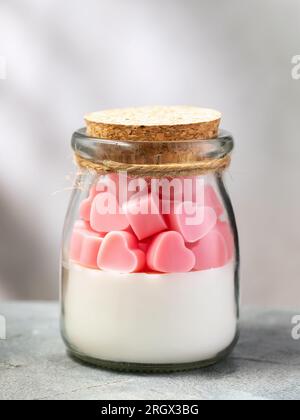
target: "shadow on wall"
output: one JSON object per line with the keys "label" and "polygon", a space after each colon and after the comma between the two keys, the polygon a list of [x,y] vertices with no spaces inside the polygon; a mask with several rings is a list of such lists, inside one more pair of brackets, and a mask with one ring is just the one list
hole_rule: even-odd
{"label": "shadow on wall", "polygon": [[47,271],[49,264],[46,257],[37,234],[32,225],[25,223],[14,212],[13,206],[9,204],[2,191],[0,199],[0,215],[1,213],[0,226],[1,237],[0,246],[0,299],[33,299],[49,299],[49,290],[44,287],[46,283],[50,284],[51,278]]}

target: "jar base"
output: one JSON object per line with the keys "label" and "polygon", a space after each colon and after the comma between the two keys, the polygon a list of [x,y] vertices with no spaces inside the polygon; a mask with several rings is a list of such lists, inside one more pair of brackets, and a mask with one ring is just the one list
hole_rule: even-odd
{"label": "jar base", "polygon": [[156,364],[134,363],[129,363],[109,361],[105,361],[84,355],[69,347],[67,352],[70,358],[71,358],[77,362],[103,369],[108,370],[129,373],[147,373],[152,374],[173,373],[194,370],[211,366],[220,362],[225,359],[230,355],[238,341],[240,335],[237,333],[236,337],[229,347],[215,356],[214,358],[208,360],[189,363],[171,364]]}

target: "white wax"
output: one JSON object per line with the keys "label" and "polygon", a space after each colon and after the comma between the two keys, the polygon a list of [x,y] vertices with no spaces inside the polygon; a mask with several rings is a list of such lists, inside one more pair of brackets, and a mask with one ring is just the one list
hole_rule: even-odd
{"label": "white wax", "polygon": [[205,271],[180,274],[121,274],[88,269],[72,263],[65,275],[65,329],[68,340],[73,347],[85,355],[107,361],[139,363],[187,363],[208,360],[213,358],[228,347],[234,339],[236,332],[236,310],[233,261],[224,267]]}

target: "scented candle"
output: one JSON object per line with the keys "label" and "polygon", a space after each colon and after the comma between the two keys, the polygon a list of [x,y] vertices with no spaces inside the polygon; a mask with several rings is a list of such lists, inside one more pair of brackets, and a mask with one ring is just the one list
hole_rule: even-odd
{"label": "scented candle", "polygon": [[78,359],[106,368],[130,371],[154,372],[175,371],[207,366],[218,361],[229,354],[237,340],[239,275],[238,237],[232,206],[223,182],[223,173],[229,167],[233,141],[229,133],[219,129],[221,114],[213,110],[190,107],[148,107],[104,111],[88,115],[85,119],[87,127],[74,133],[72,144],[79,170],[65,223],[62,258],[62,333],[69,352]]}

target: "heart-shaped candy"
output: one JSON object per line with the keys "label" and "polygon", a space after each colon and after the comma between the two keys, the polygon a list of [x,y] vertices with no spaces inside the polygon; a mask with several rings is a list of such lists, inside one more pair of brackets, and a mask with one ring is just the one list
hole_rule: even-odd
{"label": "heart-shaped candy", "polygon": [[217,217],[220,217],[224,212],[224,208],[214,188],[210,185],[206,185],[204,188],[204,193],[203,204],[205,207],[209,207],[213,208],[217,215]]}
{"label": "heart-shaped candy", "polygon": [[88,198],[83,200],[80,205],[80,211],[79,209],[80,218],[88,222],[90,221],[90,216],[93,199],[96,197],[97,193],[96,187],[94,184],[90,189],[89,196]]}
{"label": "heart-shaped candy", "polygon": [[156,201],[151,194],[142,194],[137,198],[132,197],[129,201],[124,207],[126,214],[128,220],[135,234],[139,240],[143,240],[163,231],[167,229],[167,225],[165,221],[163,216],[160,214],[159,205]]}
{"label": "heart-shaped candy", "polygon": [[85,228],[83,224],[87,222],[79,221],[75,223],[73,234],[71,238],[70,247],[70,251],[69,255],[70,259],[76,262],[81,265],[94,269],[98,268],[97,263],[97,259],[100,247],[104,238],[98,233],[94,232],[89,228]]}
{"label": "heart-shaped candy", "polygon": [[107,191],[103,193],[99,193],[94,199],[92,204],[90,218],[90,222],[92,229],[98,232],[102,232],[107,233],[113,231],[120,231],[125,230],[129,227],[129,223],[125,215],[122,213],[117,200],[115,196]]}
{"label": "heart-shaped candy", "polygon": [[[97,192],[109,192],[117,197],[118,197],[119,187],[119,179],[118,174],[107,174],[109,175],[100,176],[97,182],[96,187]],[[126,180],[126,184],[127,186],[127,182]]]}
{"label": "heart-shaped candy", "polygon": [[196,262],[194,270],[199,271],[222,267],[228,262],[229,258],[228,252],[225,240],[223,236],[217,229],[212,229],[206,236],[196,243],[187,245],[194,254],[196,258]]}
{"label": "heart-shaped candy", "polygon": [[217,217],[213,208],[200,206],[192,202],[185,202],[183,203],[174,203],[171,209],[171,214],[167,215],[168,224],[171,229],[179,232],[188,243],[194,243],[202,238],[213,229],[217,222]]}
{"label": "heart-shaped candy", "polygon": [[127,176],[126,172],[118,172],[120,173],[110,174],[106,175],[99,178],[96,188],[98,192],[109,192],[114,195],[117,199],[121,208],[130,198],[138,193],[148,193],[148,184],[144,178],[131,178]]}
{"label": "heart-shaped candy", "polygon": [[125,232],[110,232],[104,239],[98,255],[98,267],[103,270],[108,271],[114,271],[122,273],[131,273],[143,271],[146,262],[145,253],[139,249],[137,239],[133,234],[123,231]]}
{"label": "heart-shaped candy", "polygon": [[151,239],[149,238],[147,239],[146,239],[142,241],[140,241],[138,247],[139,245],[139,250],[140,248],[143,252],[147,253],[148,250],[151,244]]}
{"label": "heart-shaped candy", "polygon": [[225,240],[226,245],[228,254],[228,258],[231,259],[234,255],[234,249],[235,249],[233,232],[229,223],[225,222],[218,221],[216,228],[223,236]]}
{"label": "heart-shaped candy", "polygon": [[90,231],[91,233],[93,232],[88,221],[81,220],[77,220],[74,225],[74,230],[77,229],[77,230],[81,230]]}
{"label": "heart-shaped candy", "polygon": [[81,219],[88,222],[90,221],[90,217],[92,202],[93,201],[88,198],[84,200],[83,200],[80,205],[80,212],[79,214]]}
{"label": "heart-shaped candy", "polygon": [[184,192],[183,197],[184,197],[183,201],[192,201],[196,203],[200,204],[205,207],[210,207],[214,209],[218,217],[222,215],[224,211],[224,209],[216,191],[212,185],[206,184],[203,177],[185,177],[183,180],[183,190]]}
{"label": "heart-shaped candy", "polygon": [[160,198],[164,201],[174,201],[178,203],[186,201],[192,201],[206,207],[212,207],[216,212],[218,217],[222,215],[224,211],[223,206],[213,186],[205,183],[203,177],[181,177],[177,178],[165,178],[161,180],[153,180],[155,187],[156,185],[155,191],[159,191]]}
{"label": "heart-shaped candy", "polygon": [[194,268],[195,262],[195,256],[192,251],[188,249],[185,245],[183,237],[177,232],[173,231],[169,231],[160,234],[155,237],[149,248],[147,255],[147,263],[150,269],[156,271],[166,273],[178,273],[189,272]]}

